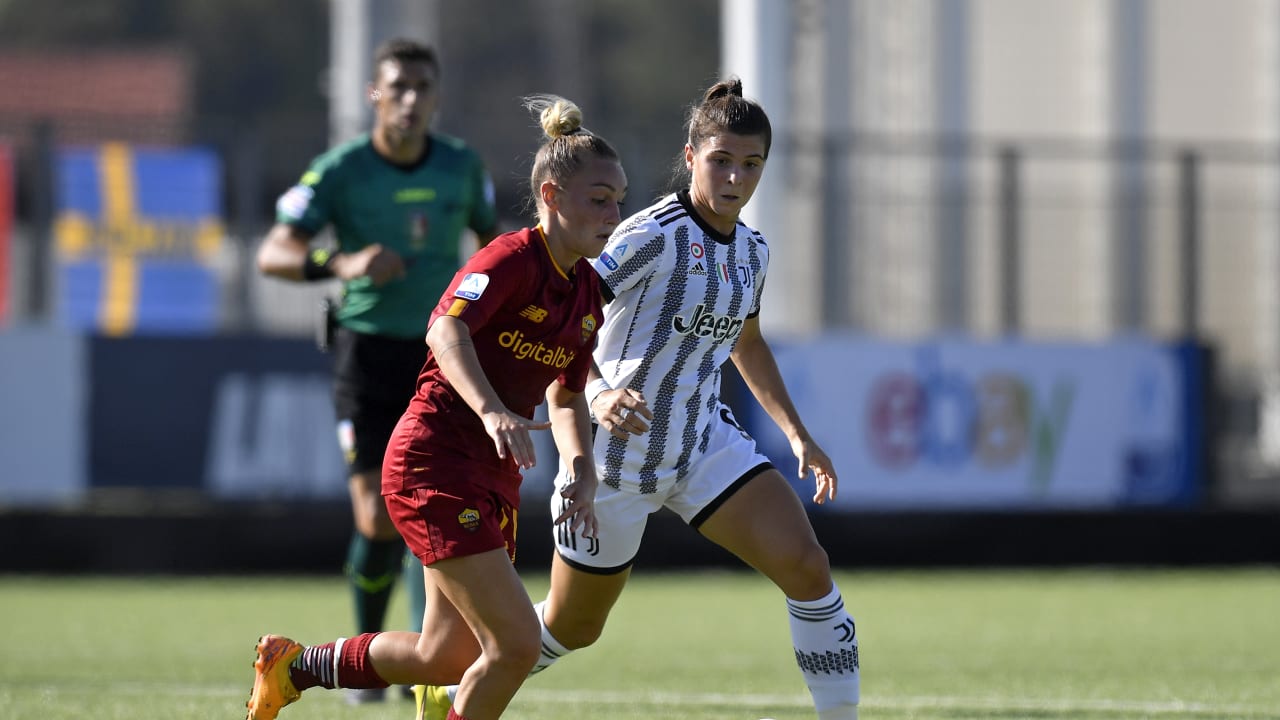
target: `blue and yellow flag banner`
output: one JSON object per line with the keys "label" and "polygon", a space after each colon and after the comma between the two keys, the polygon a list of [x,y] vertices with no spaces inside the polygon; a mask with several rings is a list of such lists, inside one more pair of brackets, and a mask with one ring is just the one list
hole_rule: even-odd
{"label": "blue and yellow flag banner", "polygon": [[116,336],[138,333],[207,333],[217,330],[221,300],[215,264],[225,237],[221,216],[221,167],[217,155],[207,150],[137,148],[121,143],[108,143],[97,147],[60,150],[57,163],[58,206],[55,225],[59,317],[68,325]]}

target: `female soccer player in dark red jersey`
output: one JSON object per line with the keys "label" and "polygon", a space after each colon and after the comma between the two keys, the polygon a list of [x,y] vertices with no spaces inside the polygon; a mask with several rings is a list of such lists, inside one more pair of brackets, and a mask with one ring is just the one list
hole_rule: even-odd
{"label": "female soccer player in dark red jersey", "polygon": [[[332,343],[336,435],[347,465],[353,524],[344,565],[354,607],[355,635],[382,630],[393,589],[403,573],[410,618],[406,629],[419,630],[425,604],[416,561],[409,557],[381,496],[381,468],[388,440],[413,393],[428,350],[421,339],[432,308],[465,259],[463,237],[470,228],[483,246],[493,237],[497,221],[492,185],[479,154],[458,139],[429,129],[441,103],[441,64],[433,47],[401,37],[381,44],[373,57],[374,75],[367,89],[375,120],[370,131],[340,144],[315,159],[298,182],[278,200],[276,222],[258,249],[257,262],[266,275],[293,281],[342,280],[342,301],[334,316]],[[359,703],[382,700],[384,689],[349,690],[348,702]],[[337,246],[331,251],[315,244],[329,227]]]}
{"label": "female soccer player in dark red jersey", "polygon": [[[521,472],[536,462],[530,431],[551,428],[567,481],[560,484],[565,507],[555,520],[576,534],[595,535],[594,497],[598,485],[584,391],[597,329],[602,321],[600,280],[585,258],[597,256],[617,224],[627,181],[616,152],[607,141],[582,128],[579,108],[564,99],[544,96],[529,99],[548,138],[535,158],[531,179],[540,224],[496,238],[463,265],[433,313],[426,340],[430,350],[414,397],[389,442],[383,469],[383,493],[395,526],[425,567],[426,633],[396,632],[369,633],[308,648],[276,634],[260,638],[248,720],[270,720],[309,687],[384,687],[389,684],[460,685],[447,718],[498,718],[539,657],[540,624],[513,565]],[[534,409],[546,398],[549,421],[534,422]]]}

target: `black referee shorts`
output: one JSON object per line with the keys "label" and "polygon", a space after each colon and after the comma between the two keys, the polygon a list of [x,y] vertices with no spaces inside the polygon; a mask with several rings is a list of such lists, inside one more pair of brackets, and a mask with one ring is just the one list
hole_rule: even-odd
{"label": "black referee shorts", "polygon": [[338,328],[334,338],[335,412],[339,424],[349,420],[354,431],[353,449],[345,454],[351,474],[381,470],[386,446],[397,423],[407,407],[415,391],[417,379],[425,361],[427,350],[424,338],[406,339],[358,333],[346,328]]}

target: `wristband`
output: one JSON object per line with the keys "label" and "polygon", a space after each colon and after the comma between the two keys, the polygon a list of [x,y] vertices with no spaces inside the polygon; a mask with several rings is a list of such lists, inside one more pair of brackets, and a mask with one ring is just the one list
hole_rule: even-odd
{"label": "wristband", "polygon": [[318,248],[308,253],[302,265],[302,271],[303,279],[309,281],[316,281],[334,277],[332,264],[337,254],[322,248]]}
{"label": "wristband", "polygon": [[584,392],[588,405],[589,412],[593,415],[592,406],[597,396],[604,391],[612,389],[608,381],[602,378],[597,378],[586,385]]}

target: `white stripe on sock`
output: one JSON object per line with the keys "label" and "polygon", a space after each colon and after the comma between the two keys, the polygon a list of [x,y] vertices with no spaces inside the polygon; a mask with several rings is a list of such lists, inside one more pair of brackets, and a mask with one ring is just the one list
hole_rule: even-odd
{"label": "white stripe on sock", "polygon": [[338,677],[338,673],[339,661],[342,654],[342,648],[346,638],[339,638],[335,641],[333,660],[333,684],[335,688],[341,687]]}

